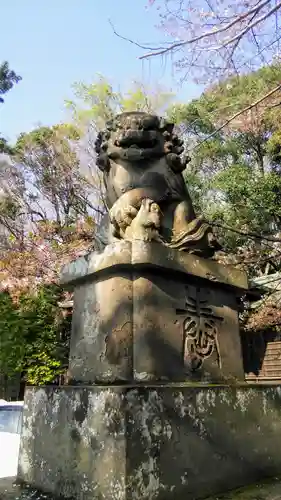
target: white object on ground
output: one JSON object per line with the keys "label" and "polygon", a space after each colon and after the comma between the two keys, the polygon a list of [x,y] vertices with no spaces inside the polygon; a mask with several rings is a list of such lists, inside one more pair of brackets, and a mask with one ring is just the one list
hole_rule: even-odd
{"label": "white object on ground", "polygon": [[17,476],[20,441],[22,422],[23,407],[24,403],[19,401],[15,402],[8,402],[0,399],[0,478],[5,478]]}

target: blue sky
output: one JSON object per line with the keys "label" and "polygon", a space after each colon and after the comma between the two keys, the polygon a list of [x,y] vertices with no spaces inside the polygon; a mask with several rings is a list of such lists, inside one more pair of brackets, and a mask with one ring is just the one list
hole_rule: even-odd
{"label": "blue sky", "polygon": [[159,59],[143,63],[137,58],[143,51],[115,36],[109,23],[109,18],[119,33],[140,42],[144,41],[156,43],[163,39],[163,34],[154,27],[159,21],[156,11],[146,8],[148,0],[51,0],[47,2],[35,0],[10,0],[1,4],[0,61],[8,60],[11,68],[24,78],[5,98],[5,102],[0,109],[0,132],[12,142],[20,132],[28,131],[39,124],[50,125],[63,120],[66,115],[64,100],[72,96],[71,85],[76,81],[92,82],[99,72],[123,90],[127,88],[133,80],[141,80],[150,86],[156,83],[179,92],[179,98],[186,101],[198,94],[199,88],[189,82],[179,89],[173,79],[170,61]]}

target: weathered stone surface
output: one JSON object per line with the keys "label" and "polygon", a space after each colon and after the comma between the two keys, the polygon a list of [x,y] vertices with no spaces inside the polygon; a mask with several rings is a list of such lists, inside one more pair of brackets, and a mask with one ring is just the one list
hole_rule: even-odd
{"label": "weathered stone surface", "polygon": [[228,285],[240,289],[243,291],[248,289],[247,274],[230,265],[226,266],[209,259],[204,259],[195,255],[177,251],[160,245],[156,243],[149,243],[138,240],[134,241],[123,241],[112,243],[106,246],[102,252],[93,252],[70,263],[63,268],[61,274],[61,284],[67,286],[73,286],[79,280],[88,280],[92,275],[102,271],[107,271],[107,274],[113,273],[116,267],[127,268],[129,264],[135,266],[135,269],[140,268],[157,268],[187,275],[195,277],[204,278],[223,285]]}
{"label": "weathered stone surface", "polygon": [[25,399],[26,409],[24,413],[24,423],[21,446],[19,469],[19,478],[40,489],[64,496],[83,499],[104,498],[121,499],[124,491],[126,478],[125,443],[125,414],[123,408],[123,399],[122,390],[114,389],[77,389],[31,388],[26,390]]}
{"label": "weathered stone surface", "polygon": [[281,387],[193,387],[173,384],[173,387],[102,387],[28,388],[25,397],[24,423],[19,466],[19,477],[34,487],[77,500],[111,499],[126,500],[146,500],[163,499],[194,500],[255,482],[263,477],[277,475],[281,473],[281,459],[279,443],[281,430]]}
{"label": "weathered stone surface", "polygon": [[[111,224],[112,235],[119,239],[129,239],[136,238],[161,241],[170,247],[208,257],[212,256],[216,250],[220,248],[214,237],[210,225],[200,217],[196,216],[182,172],[190,158],[181,156],[184,150],[183,142],[174,132],[174,125],[162,118],[142,112],[133,111],[119,114],[106,125],[106,129],[99,132],[95,145],[97,156],[97,166],[103,171],[107,202]],[[156,219],[151,208],[154,201],[158,206]]]}
{"label": "weathered stone surface", "polygon": [[[271,478],[265,481],[259,481],[257,484],[233,490],[219,496],[219,500],[280,500],[281,496],[281,483],[280,478]],[[52,494],[43,493],[33,488],[28,487],[28,485],[20,484],[14,484],[12,480],[6,481],[0,479],[0,496],[1,500],[62,500],[62,498],[59,499]],[[205,500],[218,500],[218,496],[216,494],[215,496],[209,497]]]}
{"label": "weathered stone surface", "polygon": [[178,252],[154,243],[120,241],[106,247],[105,252],[91,254],[74,262],[65,268],[62,274],[62,284],[74,286],[74,304],[69,373],[73,380],[88,383],[96,382],[166,380],[182,381],[189,380],[213,381],[244,378],[239,332],[237,305],[237,296],[241,295],[247,286],[247,280],[245,274],[232,268],[188,254]]}
{"label": "weathered stone surface", "polygon": [[184,380],[219,381],[223,379],[244,379],[244,375],[239,334],[238,314],[236,308],[236,296],[223,290],[206,287],[199,281],[196,285],[187,281],[182,282],[170,280],[166,277],[156,276],[150,279],[144,275],[140,276],[135,275],[133,292],[135,297],[134,304],[133,333],[133,357],[134,379],[139,381],[158,380]]}
{"label": "weathered stone surface", "polygon": [[111,244],[106,246],[102,252],[93,252],[88,254],[73,261],[62,268],[61,275],[61,284],[70,286],[77,283],[77,281],[88,281],[91,276],[92,275],[106,270],[108,275],[115,267],[123,267],[131,264],[132,258],[131,243],[128,241],[123,241]]}
{"label": "weathered stone surface", "polygon": [[132,380],[133,366],[133,282],[129,274],[117,273],[119,274],[97,282],[81,284],[75,288],[74,297],[74,309],[72,321],[72,330],[70,346],[69,371],[70,377],[77,381],[91,382],[100,381]]}

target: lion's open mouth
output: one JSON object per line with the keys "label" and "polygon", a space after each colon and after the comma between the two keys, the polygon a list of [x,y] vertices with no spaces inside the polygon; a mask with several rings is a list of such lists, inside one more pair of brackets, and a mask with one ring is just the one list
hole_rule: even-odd
{"label": "lion's open mouth", "polygon": [[123,148],[127,148],[132,147],[143,149],[152,148],[156,146],[159,142],[159,135],[157,131],[151,130],[140,130],[131,129],[124,131],[116,138],[115,142],[115,146]]}

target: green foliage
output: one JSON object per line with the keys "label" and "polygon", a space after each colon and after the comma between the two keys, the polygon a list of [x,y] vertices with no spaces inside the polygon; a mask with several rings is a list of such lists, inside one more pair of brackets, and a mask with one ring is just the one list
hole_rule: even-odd
{"label": "green foliage", "polygon": [[36,294],[22,293],[16,304],[8,293],[0,293],[0,371],[8,375],[12,375],[16,372],[24,373],[27,383],[39,385],[53,381],[55,377],[64,371],[67,363],[70,325],[69,317],[64,318],[57,302],[62,298],[62,290],[54,285],[40,287]]}
{"label": "green foliage", "polygon": [[267,142],[267,152],[270,157],[272,162],[276,167],[280,167],[281,165],[281,128],[280,130],[276,130],[272,135]]}
{"label": "green foliage", "polygon": [[[186,104],[176,105],[168,112],[176,122],[184,125],[186,131],[194,135],[204,136],[214,132],[215,129],[229,118],[246,107],[257,101],[280,84],[281,76],[281,63],[276,63],[259,70],[239,77],[235,76],[223,81],[217,85],[209,88],[198,98]],[[279,127],[279,114],[280,107],[275,103],[280,104],[280,93],[276,92],[247,114],[243,114],[231,121],[223,131],[216,136],[219,137],[227,132],[256,132],[263,133],[274,128]]]}
{"label": "green foliage", "polygon": [[136,110],[150,112],[164,113],[174,94],[168,92],[164,92],[160,89],[146,89],[142,84],[135,82],[130,89],[123,93],[115,90],[111,84],[105,77],[98,75],[97,80],[90,85],[80,82],[73,84],[75,99],[66,101],[66,105],[71,111],[76,123],[83,125],[91,123],[94,127],[99,129],[103,127],[105,123],[113,118],[117,113]]}
{"label": "green foliage", "polygon": [[[200,98],[200,103],[202,107],[207,113],[213,117],[213,122],[220,120],[224,120],[239,111],[257,101],[273,89],[280,84],[281,72],[281,63],[279,62],[261,68],[257,71],[251,72],[242,76],[235,76],[223,81],[217,85],[208,89]],[[263,119],[269,116],[270,106],[271,102],[278,97],[278,93],[260,105],[257,110],[259,119]],[[239,118],[238,126],[243,127],[244,116]],[[277,110],[273,112],[272,120],[276,114]],[[251,112],[256,114],[256,109]],[[235,125],[231,122],[230,127]]]}
{"label": "green foliage", "polygon": [[0,292],[0,371],[12,376],[15,371],[23,373],[27,382],[33,384],[42,384],[50,382],[66,369],[68,358],[69,318],[64,318],[57,304],[63,297],[63,293],[59,287],[46,285],[57,281],[59,269],[68,261],[74,259],[92,243],[95,226],[95,206],[91,204],[91,187],[81,172],[78,155],[79,131],[71,124],[62,124],[52,127],[40,127],[26,134],[21,134],[15,146],[12,163],[1,171],[2,193],[0,200],[0,222],[1,234],[0,258],[1,286],[8,289],[10,294]]}
{"label": "green foliage", "polygon": [[15,199],[8,195],[0,197],[0,215],[1,213],[0,219],[4,217],[7,217],[13,221],[16,221],[17,217],[18,217],[20,212],[20,208],[21,208]]}
{"label": "green foliage", "polygon": [[8,143],[6,139],[2,137],[0,137],[0,153],[4,153],[10,155],[12,155],[14,151],[13,150],[13,149]]}
{"label": "green foliage", "polygon": [[248,165],[237,164],[239,165],[232,165],[223,171],[214,176],[212,184],[213,188],[219,190],[224,200],[225,206],[225,220],[230,226],[259,233],[263,232],[265,227],[269,229],[280,222],[281,218],[281,179],[279,175],[273,172],[269,172],[264,175],[257,173]]}
{"label": "green foliage", "polygon": [[206,112],[204,100],[202,104],[201,98],[192,101],[187,104],[175,104],[169,107],[168,111],[168,115],[172,122],[181,125],[183,124],[185,133],[194,135],[193,134],[197,135],[202,133],[204,134],[208,134],[212,133],[215,129],[214,124],[210,120]]}
{"label": "green foliage", "polygon": [[19,82],[22,78],[9,68],[9,63],[6,61],[0,65],[0,102],[4,102],[2,97],[1,96],[5,94],[13,88],[14,84]]}
{"label": "green foliage", "polygon": [[276,253],[275,265],[281,266],[281,259],[273,245],[265,239],[262,244],[256,245],[250,233],[255,233],[263,237],[279,237],[281,226],[280,196],[281,192],[280,169],[281,162],[280,105],[280,92],[272,95],[253,109],[238,116],[221,129],[219,127],[236,113],[268,93],[281,82],[281,64],[277,63],[243,76],[230,78],[207,90],[200,97],[185,105],[175,105],[169,111],[170,116],[177,122],[184,134],[192,161],[187,168],[186,179],[197,208],[201,212],[213,223],[225,227],[229,227],[233,230],[217,229],[224,249],[236,256],[238,247],[245,250],[252,248],[252,258],[255,251],[257,261],[261,256],[262,252],[265,258],[270,249]]}
{"label": "green foliage", "polygon": [[207,201],[208,199],[208,193],[210,189],[210,184],[206,178],[201,172],[196,170],[193,168],[190,169],[188,167],[184,173],[183,173],[185,181],[188,187],[189,192],[191,196],[192,202],[197,213],[206,212],[205,207],[205,202],[209,206]]}
{"label": "green foliage", "polygon": [[20,161],[24,161],[26,152],[31,148],[34,155],[34,152],[44,155],[48,154],[49,150],[56,145],[58,141],[64,150],[70,153],[70,141],[78,141],[80,138],[80,134],[77,128],[71,124],[61,124],[50,127],[40,127],[28,133],[21,134],[18,138],[14,149],[14,153]]}
{"label": "green foliage", "polygon": [[21,366],[24,348],[23,337],[23,325],[17,308],[13,302],[9,294],[5,292],[0,294],[0,368],[1,372],[9,375],[15,372],[21,371]]}
{"label": "green foliage", "polygon": [[153,113],[165,114],[168,105],[173,97],[173,94],[169,92],[165,92],[160,89],[153,90],[153,89],[146,88],[138,82],[135,82],[132,88],[128,90],[125,94],[121,95],[120,104],[120,110],[123,111],[143,111]]}
{"label": "green foliage", "polygon": [[97,126],[100,127],[107,121],[111,119],[118,109],[120,97],[119,93],[114,91],[109,82],[104,77],[99,76],[96,82],[89,85],[79,82],[75,83],[73,87],[76,99],[78,99],[79,104],[78,106],[76,101],[70,100],[66,101],[66,105],[72,112],[78,123],[83,122],[87,122],[93,118],[97,120]]}
{"label": "green foliage", "polygon": [[[7,60],[0,65],[0,103],[4,103],[4,99],[1,96],[5,94],[13,88],[14,84],[18,83],[22,78],[9,68]],[[3,153],[11,155],[13,152],[12,146],[9,146],[6,139],[0,136],[0,153]]]}

